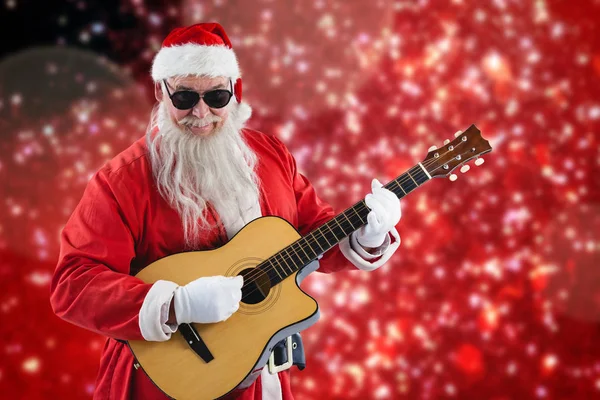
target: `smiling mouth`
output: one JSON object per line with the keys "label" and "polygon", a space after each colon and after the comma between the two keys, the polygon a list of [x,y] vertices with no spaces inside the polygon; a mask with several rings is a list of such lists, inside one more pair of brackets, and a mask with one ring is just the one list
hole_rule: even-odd
{"label": "smiling mouth", "polygon": [[213,124],[212,122],[207,124],[201,125],[192,125],[189,127],[194,128],[204,128],[209,126]]}

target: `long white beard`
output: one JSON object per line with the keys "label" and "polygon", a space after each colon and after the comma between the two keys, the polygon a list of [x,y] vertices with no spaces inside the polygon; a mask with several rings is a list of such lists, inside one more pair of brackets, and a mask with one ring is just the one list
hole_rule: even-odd
{"label": "long white beard", "polygon": [[[230,113],[223,126],[207,137],[198,136],[181,128],[169,118],[165,106],[162,101],[153,111],[153,115],[146,137],[154,176],[159,192],[180,215],[183,226],[186,246],[191,249],[197,248],[200,233],[204,230],[210,230],[216,228],[208,225],[206,209],[208,201],[217,208],[221,219],[225,225],[231,224],[258,204],[259,194],[259,182],[255,170],[258,158],[245,142],[241,134],[241,129],[250,112],[248,105],[230,102]],[[159,130],[157,134],[153,135],[153,129],[157,126]]]}

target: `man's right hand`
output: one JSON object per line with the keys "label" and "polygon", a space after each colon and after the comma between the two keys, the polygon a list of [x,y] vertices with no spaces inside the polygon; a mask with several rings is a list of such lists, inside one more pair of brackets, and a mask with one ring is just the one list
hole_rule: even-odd
{"label": "man's right hand", "polygon": [[243,277],[241,276],[231,277],[217,276],[199,278],[191,282],[184,286],[180,286],[175,290],[174,299],[174,308],[177,324],[186,323],[213,323],[223,321],[229,318],[232,314],[238,310],[242,295]]}

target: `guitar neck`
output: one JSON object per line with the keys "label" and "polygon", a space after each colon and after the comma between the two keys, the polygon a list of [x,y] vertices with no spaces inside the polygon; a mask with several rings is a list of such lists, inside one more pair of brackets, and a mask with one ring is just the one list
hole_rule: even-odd
{"label": "guitar neck", "polygon": [[[366,224],[368,214],[370,210],[362,199],[361,200],[307,235],[282,250],[263,262],[262,268],[268,274],[272,284],[277,284],[323,254],[359,228]],[[384,186],[395,194],[398,198],[402,198],[413,191],[431,178],[420,162],[406,172]]]}

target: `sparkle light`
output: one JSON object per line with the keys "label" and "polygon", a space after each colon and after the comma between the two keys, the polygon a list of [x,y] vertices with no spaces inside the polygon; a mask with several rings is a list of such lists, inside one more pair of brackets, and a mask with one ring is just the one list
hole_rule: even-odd
{"label": "sparkle light", "polygon": [[41,363],[40,362],[39,358],[35,357],[31,357],[26,359],[25,359],[22,365],[23,370],[28,373],[30,374],[34,374],[38,372],[39,372]]}

